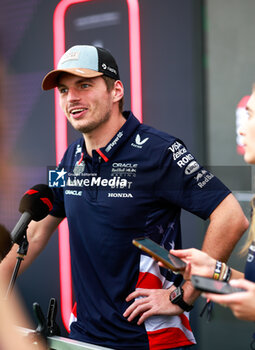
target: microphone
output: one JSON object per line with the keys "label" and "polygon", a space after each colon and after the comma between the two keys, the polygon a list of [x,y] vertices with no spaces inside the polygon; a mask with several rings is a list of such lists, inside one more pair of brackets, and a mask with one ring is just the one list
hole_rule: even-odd
{"label": "microphone", "polygon": [[17,243],[19,244],[26,231],[28,225],[32,220],[39,221],[46,217],[51,210],[52,210],[53,206],[54,195],[51,189],[47,185],[43,184],[39,184],[34,186],[25,193],[20,201],[19,210],[22,214],[19,220],[12,231],[10,236],[13,243]]}

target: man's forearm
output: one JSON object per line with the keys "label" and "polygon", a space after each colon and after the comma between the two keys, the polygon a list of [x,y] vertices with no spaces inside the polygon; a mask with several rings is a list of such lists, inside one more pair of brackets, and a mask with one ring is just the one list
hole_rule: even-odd
{"label": "man's forearm", "polygon": [[[202,250],[215,259],[226,262],[238,241],[249,226],[249,222],[242,211],[241,207],[232,194],[229,194],[213,212],[210,217],[210,223],[208,227],[202,247]],[[197,299],[200,294],[200,292],[194,289],[190,281],[186,281],[183,286],[184,292],[184,299],[188,304],[192,304]]]}

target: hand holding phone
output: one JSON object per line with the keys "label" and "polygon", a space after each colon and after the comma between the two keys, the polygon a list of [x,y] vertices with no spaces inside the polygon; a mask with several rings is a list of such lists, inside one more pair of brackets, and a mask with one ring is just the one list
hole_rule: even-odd
{"label": "hand holding phone", "polygon": [[223,281],[216,280],[211,278],[204,277],[196,275],[192,275],[191,277],[191,281],[194,287],[199,290],[205,292],[207,292],[219,294],[228,294],[237,292],[241,292],[245,291],[244,289],[233,287],[228,283]]}
{"label": "hand holding phone", "polygon": [[132,241],[133,244],[140,249],[151,255],[155,260],[160,261],[169,269],[173,271],[181,271],[185,270],[186,264],[186,263],[179,258],[175,256],[170,253],[164,248],[152,240],[148,238],[137,238]]}

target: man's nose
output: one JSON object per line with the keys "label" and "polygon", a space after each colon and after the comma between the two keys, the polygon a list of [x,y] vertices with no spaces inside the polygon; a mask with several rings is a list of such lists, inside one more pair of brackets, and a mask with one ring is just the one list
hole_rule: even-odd
{"label": "man's nose", "polygon": [[67,100],[70,102],[79,100],[80,98],[79,91],[78,93],[77,89],[73,88],[69,88],[68,93]]}

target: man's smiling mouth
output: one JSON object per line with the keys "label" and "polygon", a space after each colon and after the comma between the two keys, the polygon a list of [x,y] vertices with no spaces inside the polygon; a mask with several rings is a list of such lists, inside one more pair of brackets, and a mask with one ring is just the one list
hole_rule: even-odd
{"label": "man's smiling mouth", "polygon": [[70,111],[70,115],[71,114],[75,115],[82,112],[86,110],[86,108],[75,108],[77,109],[73,109]]}

